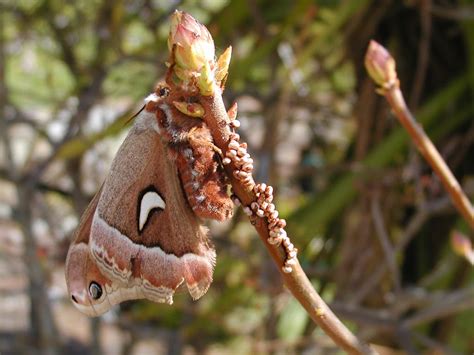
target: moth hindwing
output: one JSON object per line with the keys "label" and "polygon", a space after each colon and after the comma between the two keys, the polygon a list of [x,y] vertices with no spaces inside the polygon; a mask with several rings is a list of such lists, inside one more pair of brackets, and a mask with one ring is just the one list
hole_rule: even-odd
{"label": "moth hindwing", "polygon": [[163,140],[155,114],[142,110],[135,119],[134,124],[114,159],[109,173],[101,189],[84,214],[69,250],[66,265],[66,277],[69,293],[74,304],[83,312],[92,316],[104,313],[113,305],[125,300],[145,298],[155,302],[172,303],[175,290],[182,284],[186,285],[189,292],[194,299],[201,297],[207,290],[212,281],[213,269],[215,262],[215,251],[208,238],[207,231],[191,208],[184,194],[175,159],[170,158],[168,143]]}

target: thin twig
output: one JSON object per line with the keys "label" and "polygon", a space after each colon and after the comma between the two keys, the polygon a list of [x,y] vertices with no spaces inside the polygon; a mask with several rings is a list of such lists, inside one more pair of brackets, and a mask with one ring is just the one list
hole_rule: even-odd
{"label": "thin twig", "polygon": [[396,256],[394,248],[391,242],[390,243],[390,238],[386,229],[378,199],[374,198],[371,202],[371,212],[374,223],[376,233],[375,233],[379,240],[384,253],[386,258],[386,266],[390,271],[394,284],[396,291],[400,291],[401,286],[398,268],[396,260]]}
{"label": "thin twig", "polygon": [[[189,15],[176,10],[168,41],[171,52],[166,80],[172,93],[171,97],[182,97],[184,101],[171,103],[177,108],[180,103],[180,111],[186,114],[201,113],[201,117],[209,129],[212,137],[212,142],[223,154],[222,163],[233,190],[234,202],[240,203],[276,264],[287,287],[311,317],[337,345],[351,354],[375,354],[376,352],[353,334],[330,309],[315,290],[296,258],[296,250],[286,234],[285,228],[286,222],[278,218],[278,213],[273,202],[273,188],[264,184],[255,184],[252,174],[253,168],[253,161],[247,151],[247,143],[240,143],[240,136],[232,130],[240,125],[234,119],[237,113],[236,105],[231,107],[228,114],[223,101],[222,92],[228,72],[231,53],[231,48],[226,49],[216,62],[215,60],[213,39],[208,30]],[[190,95],[198,102],[189,102]]]}
{"label": "thin twig", "polygon": [[340,317],[348,319],[358,324],[364,325],[366,327],[373,327],[380,331],[392,331],[398,327],[398,320],[393,317],[390,313],[384,310],[376,310],[364,308],[360,306],[335,301],[330,304],[331,307]]}
{"label": "thin twig", "polygon": [[453,203],[458,210],[463,216],[473,230],[474,228],[474,210],[471,204],[461,187],[444,160],[430,139],[425,133],[421,126],[417,124],[411,113],[407,108],[400,89],[396,88],[388,91],[386,95],[386,99],[394,110],[398,118],[410,135],[419,150],[439,177],[445,188],[450,195]]}
{"label": "thin twig", "polygon": [[433,15],[440,18],[447,19],[455,21],[469,21],[474,19],[474,7],[469,5],[445,6],[441,5],[433,4],[431,11]]}
{"label": "thin twig", "polygon": [[[268,243],[269,238],[267,220],[263,218],[251,218],[251,221],[267,249],[277,265],[285,284],[295,297],[306,310],[311,318],[340,346],[349,353],[356,354],[372,354],[376,352],[352,334],[330,309],[315,290],[298,262],[294,265],[292,273],[285,273],[281,271],[285,262],[286,256],[282,248],[276,248]],[[229,121],[222,97],[218,89],[214,95],[202,98],[201,102],[205,110],[204,120],[209,127],[215,143],[221,150],[226,151],[230,137]],[[233,167],[227,165],[226,170],[231,182],[234,193],[244,206],[249,206],[257,200],[255,193],[245,188],[240,181],[233,177]]]}
{"label": "thin twig", "polygon": [[420,41],[418,49],[418,61],[415,73],[414,83],[412,88],[411,95],[409,102],[412,110],[416,110],[418,106],[421,94],[423,89],[426,76],[429,59],[431,36],[431,26],[432,28],[431,14],[432,0],[422,0],[420,3],[420,16],[421,32]]}
{"label": "thin twig", "polygon": [[456,352],[455,352],[450,348],[444,344],[441,343],[419,333],[414,332],[413,334],[416,341],[417,341],[428,348],[432,349],[433,351],[432,353],[436,354],[455,355],[460,354]]}
{"label": "thin twig", "polygon": [[[439,213],[449,207],[450,207],[450,201],[447,197],[426,203],[422,204],[418,209],[415,215],[411,219],[401,236],[398,243],[395,246],[395,254],[399,254],[413,238],[427,220],[434,215]],[[377,270],[373,272],[368,280],[363,284],[351,295],[350,302],[352,304],[358,304],[370,293],[384,275],[387,269],[387,264],[382,264]]]}
{"label": "thin twig", "polygon": [[412,328],[418,325],[426,323],[437,319],[446,317],[474,307],[474,287],[463,289],[444,295],[430,305],[404,320],[404,324],[408,327]]}
{"label": "thin twig", "polygon": [[438,151],[421,126],[418,124],[407,106],[399,86],[399,82],[395,67],[395,62],[387,50],[375,41],[371,41],[366,56],[366,66],[372,78],[382,88],[378,91],[384,95],[394,112],[397,118],[407,131],[420,152],[431,166],[440,179],[443,185],[449,194],[455,206],[473,230],[474,228],[474,209],[455,177]]}

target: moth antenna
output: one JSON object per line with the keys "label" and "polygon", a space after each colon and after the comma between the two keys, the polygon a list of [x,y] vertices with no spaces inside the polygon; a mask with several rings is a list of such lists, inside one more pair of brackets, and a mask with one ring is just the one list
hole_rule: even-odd
{"label": "moth antenna", "polygon": [[127,125],[135,118],[145,109],[146,105],[143,105],[140,110],[128,119],[124,124],[125,127]]}
{"label": "moth antenna", "polygon": [[221,158],[223,158],[223,154],[221,149],[216,146],[213,142],[196,138],[192,135],[197,131],[197,127],[192,127],[187,134],[189,142],[193,142],[207,146],[216,153]]}

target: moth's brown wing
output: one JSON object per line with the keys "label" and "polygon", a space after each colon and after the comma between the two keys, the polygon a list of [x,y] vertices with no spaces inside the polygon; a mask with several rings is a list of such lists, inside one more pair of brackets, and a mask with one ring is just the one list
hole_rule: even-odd
{"label": "moth's brown wing", "polygon": [[[74,235],[74,238],[69,248],[65,264],[66,272],[65,271],[66,282],[69,290],[76,288],[82,289],[84,281],[83,272],[85,261],[78,257],[77,249],[88,248],[89,239],[92,221],[98,203],[102,188],[96,193],[96,194],[89,204],[82,216]],[[75,283],[77,287],[73,287]]]}
{"label": "moth's brown wing", "polygon": [[215,252],[208,239],[207,232],[190,208],[184,196],[177,173],[177,169],[159,135],[155,116],[143,110],[136,119],[135,123],[117,154],[103,188],[91,226],[90,248],[98,266],[105,275],[124,285],[140,284],[146,298],[154,301],[172,303],[172,297],[175,290],[181,283],[185,282],[192,297],[199,298],[206,292],[212,280],[213,267],[215,262]]}
{"label": "moth's brown wing", "polygon": [[97,265],[90,251],[89,242],[93,219],[102,191],[102,187],[90,203],[82,217],[68,252],[66,263],[65,272],[68,293],[77,309],[90,316],[97,316],[102,314],[109,310],[112,306],[126,300],[146,297],[136,285],[120,285],[104,275]]}
{"label": "moth's brown wing", "polygon": [[[68,292],[75,306],[84,313],[91,315],[97,315],[103,313],[111,307],[110,301],[105,299],[107,295],[105,290],[111,288],[112,284],[110,280],[102,274],[96,265],[89,250],[89,239],[93,218],[101,193],[102,187],[94,197],[83,214],[75,233],[74,238],[69,248],[65,266],[65,275]],[[91,281],[95,283],[103,290],[104,297],[93,301],[88,292]]]}

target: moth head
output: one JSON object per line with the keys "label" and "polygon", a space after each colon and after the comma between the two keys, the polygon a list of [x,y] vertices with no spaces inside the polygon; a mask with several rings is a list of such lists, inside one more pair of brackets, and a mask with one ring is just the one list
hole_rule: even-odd
{"label": "moth head", "polygon": [[163,98],[167,97],[170,93],[170,89],[168,85],[164,82],[159,82],[156,87],[155,89],[155,93],[158,97]]}
{"label": "moth head", "polygon": [[85,243],[80,243],[71,246],[68,255],[66,263],[66,280],[69,294],[73,303],[78,310],[90,316],[98,316],[108,311],[115,302],[111,302],[109,293],[115,288],[110,279],[103,275],[97,265],[94,261],[88,247]]}

